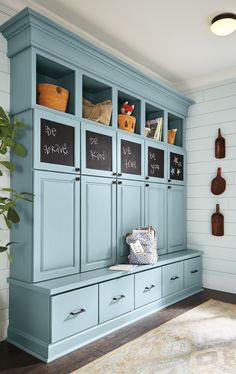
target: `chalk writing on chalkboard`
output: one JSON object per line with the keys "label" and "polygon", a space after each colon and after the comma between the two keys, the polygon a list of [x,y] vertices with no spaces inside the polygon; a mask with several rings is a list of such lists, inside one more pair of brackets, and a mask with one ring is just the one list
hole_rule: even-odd
{"label": "chalk writing on chalkboard", "polygon": [[176,180],[183,181],[184,177],[184,159],[183,155],[182,155],[175,153],[170,152],[170,177],[172,180]]}
{"label": "chalk writing on chalkboard", "polygon": [[90,131],[86,131],[86,167],[92,169],[102,170],[107,171],[112,171],[112,137],[110,136]]}
{"label": "chalk writing on chalkboard", "polygon": [[164,178],[164,150],[152,147],[148,147],[148,176],[153,177],[160,178]]}
{"label": "chalk writing on chalkboard", "polygon": [[51,121],[45,119],[41,119],[41,162],[66,165],[67,166],[74,166],[74,127]]}
{"label": "chalk writing on chalkboard", "polygon": [[121,172],[124,173],[130,174],[141,175],[141,144],[136,143],[128,141],[122,139],[121,142]]}

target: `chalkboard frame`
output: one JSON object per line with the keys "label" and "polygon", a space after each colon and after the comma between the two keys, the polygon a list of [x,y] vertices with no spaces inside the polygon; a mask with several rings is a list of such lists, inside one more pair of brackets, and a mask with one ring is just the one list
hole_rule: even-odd
{"label": "chalkboard frame", "polygon": [[[117,170],[118,174],[123,174],[117,177],[123,178],[122,177],[129,179],[136,180],[143,180],[145,171],[144,164],[144,144],[145,146],[144,139],[141,139],[139,135],[131,134],[133,135],[127,134],[124,131],[120,130],[117,134]],[[129,142],[136,143],[141,145],[141,175],[125,173],[122,173],[121,168],[121,143],[122,139]]]}
{"label": "chalkboard frame", "polygon": [[[34,119],[33,121],[34,125],[32,129],[33,131],[34,144],[34,148],[33,165],[35,169],[52,171],[59,172],[63,172],[76,173],[75,168],[80,168],[80,122],[73,119],[69,118],[68,119],[66,114],[60,115],[37,109],[34,112]],[[41,119],[43,119],[54,122],[64,125],[74,127],[74,165],[70,166],[66,165],[50,163],[45,162],[41,162]],[[28,149],[28,153],[30,153],[31,149]]]}
{"label": "chalkboard frame", "polygon": [[[168,171],[167,162],[167,145],[153,140],[145,140],[145,178],[147,177],[149,178],[145,180],[148,180],[152,182],[156,182],[165,183],[167,182],[167,175]],[[149,176],[148,173],[148,147],[160,149],[164,151],[164,177],[162,178]]]}
{"label": "chalkboard frame", "polygon": [[[168,146],[168,181],[172,181],[170,182],[176,185],[183,185],[185,184],[186,172],[186,152],[178,147],[172,146]],[[183,156],[183,180],[172,179],[170,172],[170,161],[171,153],[172,153]]]}
{"label": "chalkboard frame", "polygon": [[[81,173],[83,174],[87,174],[97,176],[97,175],[105,177],[106,177],[114,178],[117,177],[112,174],[116,172],[116,159],[117,161],[116,154],[116,132],[113,128],[105,126],[106,125],[100,124],[89,124],[82,121],[81,124]],[[112,141],[112,169],[111,171],[107,170],[103,170],[97,169],[87,168],[86,161],[86,135],[87,131],[111,137]]]}

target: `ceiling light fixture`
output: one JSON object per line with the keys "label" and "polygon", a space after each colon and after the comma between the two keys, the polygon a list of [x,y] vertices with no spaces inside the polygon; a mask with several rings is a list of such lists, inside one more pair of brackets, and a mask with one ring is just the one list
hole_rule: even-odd
{"label": "ceiling light fixture", "polygon": [[232,33],[236,30],[236,15],[232,13],[223,13],[213,18],[212,21],[210,28],[213,33],[219,36],[224,36],[228,35]]}

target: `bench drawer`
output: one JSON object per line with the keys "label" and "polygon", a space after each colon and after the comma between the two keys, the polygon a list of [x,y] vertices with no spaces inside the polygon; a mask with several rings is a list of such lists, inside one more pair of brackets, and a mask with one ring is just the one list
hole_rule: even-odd
{"label": "bench drawer", "polygon": [[134,309],[134,276],[130,275],[110,281],[99,284],[99,322],[101,323],[126,313]]}
{"label": "bench drawer", "polygon": [[177,292],[181,291],[183,288],[183,261],[175,263],[169,265],[163,266],[162,271],[163,292],[163,297],[168,296]]}
{"label": "bench drawer", "polygon": [[135,274],[135,308],[138,308],[161,298],[161,268],[157,268],[155,269],[154,269]]}
{"label": "bench drawer", "polygon": [[64,338],[82,331],[98,324],[98,285],[87,287],[65,293],[60,295],[52,296],[51,306],[52,334],[52,342],[55,342]]}
{"label": "bench drawer", "polygon": [[195,257],[197,258],[189,259],[184,261],[184,274],[185,288],[189,288],[194,286],[197,285],[201,285],[202,283],[202,261],[201,257]]}

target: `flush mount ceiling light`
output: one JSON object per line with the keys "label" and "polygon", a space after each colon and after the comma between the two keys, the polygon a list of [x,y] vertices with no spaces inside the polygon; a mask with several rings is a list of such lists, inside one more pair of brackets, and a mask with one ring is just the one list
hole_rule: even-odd
{"label": "flush mount ceiling light", "polygon": [[212,19],[211,27],[210,27],[212,32],[217,35],[220,36],[225,36],[230,34],[236,30],[236,15],[232,13],[224,13],[217,16]]}

